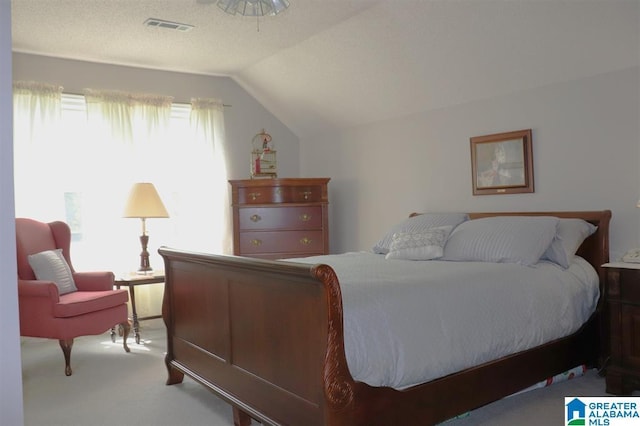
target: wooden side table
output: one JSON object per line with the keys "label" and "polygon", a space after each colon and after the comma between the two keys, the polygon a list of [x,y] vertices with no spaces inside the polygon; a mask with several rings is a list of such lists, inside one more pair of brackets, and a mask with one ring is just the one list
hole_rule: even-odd
{"label": "wooden side table", "polygon": [[140,344],[139,321],[150,319],[159,318],[163,317],[160,314],[138,318],[135,299],[135,287],[137,286],[161,283],[165,282],[164,271],[156,272],[155,271],[148,274],[139,274],[133,273],[121,276],[117,276],[115,280],[115,285],[118,290],[123,286],[128,287],[129,291],[132,310],[132,316],[134,331],[135,343]]}
{"label": "wooden side table", "polygon": [[640,388],[640,264],[616,262],[603,265],[606,269],[606,300],[608,313],[606,317],[610,336],[610,363],[606,370],[606,392],[617,395],[629,395],[635,389]]}

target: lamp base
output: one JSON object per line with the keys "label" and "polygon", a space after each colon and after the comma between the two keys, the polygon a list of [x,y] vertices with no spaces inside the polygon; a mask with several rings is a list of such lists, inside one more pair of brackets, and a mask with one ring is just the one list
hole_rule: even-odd
{"label": "lamp base", "polygon": [[149,252],[147,251],[148,241],[148,235],[140,235],[140,240],[142,248],[140,255],[140,266],[138,270],[138,274],[146,274],[152,272],[153,270],[150,265],[149,256]]}

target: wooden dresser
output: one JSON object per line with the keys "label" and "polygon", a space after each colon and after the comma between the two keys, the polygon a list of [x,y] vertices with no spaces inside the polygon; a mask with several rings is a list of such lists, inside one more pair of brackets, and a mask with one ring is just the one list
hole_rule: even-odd
{"label": "wooden dresser", "polygon": [[328,229],[328,178],[281,178],[275,179],[231,180],[234,238],[234,255],[273,259],[329,254]]}

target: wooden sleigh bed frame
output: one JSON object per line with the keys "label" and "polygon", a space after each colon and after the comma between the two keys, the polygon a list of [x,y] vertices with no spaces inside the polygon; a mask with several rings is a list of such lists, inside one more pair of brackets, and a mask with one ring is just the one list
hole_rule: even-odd
{"label": "wooden sleigh bed frame", "polygon": [[[585,325],[573,335],[518,353],[403,390],[371,386],[354,380],[349,373],[344,352],[342,308],[340,284],[332,268],[326,265],[308,265],[230,256],[213,255],[163,248],[158,250],[164,259],[166,280],[162,314],[167,328],[167,353],[168,385],[181,383],[185,374],[206,387],[233,406],[234,425],[249,425],[253,419],[267,425],[320,425],[345,426],[366,425],[435,424],[497,400],[578,365],[598,366],[605,340],[600,319],[604,304],[600,298],[597,311]],[[471,218],[501,215],[544,215],[565,218],[581,218],[599,227],[582,245],[577,253],[596,267],[600,277],[601,296],[604,292],[604,274],[601,265],[609,261],[609,226],[611,211],[471,213]]]}

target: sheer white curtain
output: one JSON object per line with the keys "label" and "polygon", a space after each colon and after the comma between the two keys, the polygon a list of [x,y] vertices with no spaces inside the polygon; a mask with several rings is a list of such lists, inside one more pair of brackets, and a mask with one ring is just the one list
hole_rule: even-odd
{"label": "sheer white curtain", "polygon": [[212,226],[209,230],[213,236],[213,243],[208,250],[215,253],[232,254],[232,227],[230,211],[231,200],[226,165],[227,152],[224,123],[223,104],[219,99],[203,99],[193,98],[191,102],[191,109],[190,118],[191,128],[194,134],[193,140],[203,151],[204,158],[211,158],[211,166],[203,165],[211,182],[210,193],[206,195],[207,199],[213,210],[213,221],[201,216],[199,220]]}
{"label": "sheer white curtain", "polygon": [[15,130],[15,135],[26,142],[41,141],[55,129],[60,120],[62,87],[44,83],[34,82],[19,81],[13,83],[13,91],[14,103],[16,110],[20,112],[19,116],[15,119],[17,126]]}
{"label": "sheer white curtain", "polygon": [[89,123],[93,129],[98,130],[109,140],[118,142],[141,148],[152,147],[149,145],[158,140],[162,143],[162,137],[169,127],[173,97],[147,94],[137,94],[118,91],[110,91],[85,89],[85,98]]}
{"label": "sheer white curtain", "polygon": [[13,86],[14,114],[14,176],[16,212],[19,217],[22,213],[31,212],[40,217],[64,217],[64,198],[53,195],[58,186],[49,178],[54,173],[58,181],[65,182],[69,180],[66,169],[50,160],[60,150],[57,141],[66,146],[67,141],[58,137],[61,109],[61,101],[62,87],[34,82],[15,82]]}
{"label": "sheer white curtain", "polygon": [[193,250],[219,253],[231,251],[228,185],[226,178],[223,107],[220,101],[195,99],[193,105],[173,104],[170,97],[109,91],[87,90],[83,96],[63,96],[63,106],[60,114],[60,88],[46,85],[20,83],[14,88],[15,126],[16,211],[18,216],[31,217],[41,220],[67,220],[75,231],[71,257],[77,269],[107,269],[119,273],[136,270],[139,265],[141,223],[139,219],[122,218],[124,203],[131,185],[136,182],[153,182],[170,214],[169,219],[147,219],[152,268],[164,268],[156,249],[163,245]]}

